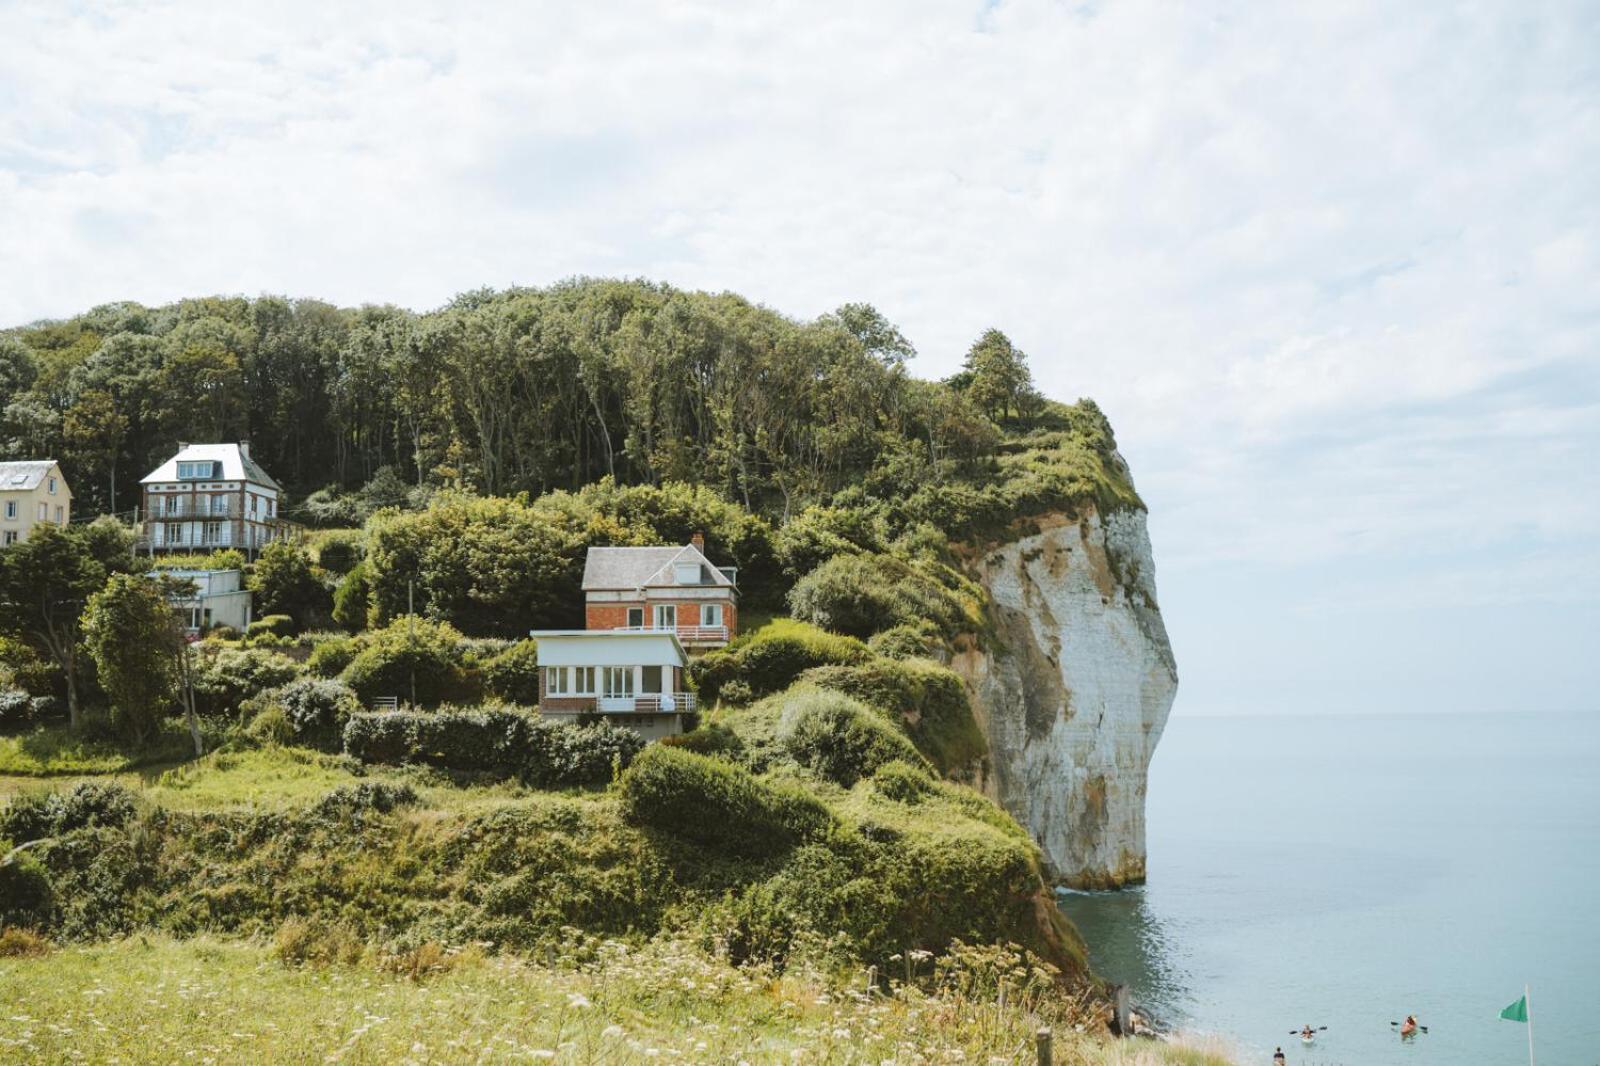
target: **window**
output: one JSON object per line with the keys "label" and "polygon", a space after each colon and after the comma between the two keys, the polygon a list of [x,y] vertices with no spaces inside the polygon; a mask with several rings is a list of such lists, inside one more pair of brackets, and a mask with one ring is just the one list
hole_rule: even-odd
{"label": "window", "polygon": [[552,696],[567,695],[570,691],[570,669],[565,667],[547,667],[546,672],[546,694]]}
{"label": "window", "polygon": [[574,677],[574,693],[578,695],[594,695],[596,691],[595,682],[596,669],[592,667],[574,667],[573,671]]}
{"label": "window", "polygon": [[42,522],[48,520],[48,504],[41,502],[38,505],[38,520]]}
{"label": "window", "polygon": [[701,569],[700,564],[692,562],[675,564],[675,582],[680,585],[701,583]]}
{"label": "window", "polygon": [[223,524],[219,522],[206,522],[204,528],[204,543],[213,545],[221,543],[223,538],[222,530]]}
{"label": "window", "polygon": [[663,668],[659,665],[643,666],[641,670],[640,689],[642,693],[653,694],[658,694],[663,691],[662,684]]}
{"label": "window", "polygon": [[54,509],[54,520],[57,525],[64,525],[64,509],[62,505],[56,505]]}
{"label": "window", "polygon": [[675,629],[677,624],[676,614],[677,610],[676,605],[667,604],[663,605],[655,605],[654,610],[653,627],[657,629]]}
{"label": "window", "polygon": [[17,517],[17,502],[13,500],[5,502],[5,518],[9,520],[15,520]]}
{"label": "window", "polygon": [[643,628],[644,624],[644,609],[641,607],[632,607],[627,609],[626,624],[629,628]]}
{"label": "window", "polygon": [[603,671],[604,690],[602,695],[606,698],[622,698],[631,697],[634,693],[634,672],[632,667],[605,667]]}
{"label": "window", "polygon": [[48,480],[48,493],[54,495],[57,491],[57,479],[51,476]]}
{"label": "window", "polygon": [[15,544],[18,539],[18,532],[13,530],[8,530],[4,532],[4,545],[9,546]]}
{"label": "window", "polygon": [[211,496],[211,510],[213,514],[227,514],[228,510],[228,498],[224,495],[220,495]]}
{"label": "window", "polygon": [[723,625],[723,604],[706,604],[701,606],[701,626],[718,627]]}
{"label": "window", "polygon": [[214,464],[208,460],[203,462],[181,462],[177,464],[179,480],[204,480],[213,477]]}
{"label": "window", "polygon": [[164,543],[167,545],[181,545],[183,542],[183,525],[180,523],[166,523],[165,528]]}

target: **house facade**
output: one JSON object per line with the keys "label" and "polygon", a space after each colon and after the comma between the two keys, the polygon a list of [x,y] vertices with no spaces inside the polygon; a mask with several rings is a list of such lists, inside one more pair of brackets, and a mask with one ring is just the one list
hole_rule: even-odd
{"label": "house facade", "polygon": [[71,521],[72,495],[56,461],[46,460],[0,462],[0,547],[22,542],[36,526],[47,524],[65,528]]}
{"label": "house facade", "polygon": [[251,457],[248,442],[217,444],[183,444],[177,453],[142,479],[144,525],[139,547],[150,552],[194,552],[233,548],[253,557],[265,544],[288,537],[292,526],[279,516],[284,494],[278,484]]}
{"label": "house facade", "polygon": [[242,574],[239,570],[170,569],[151,572],[151,577],[164,577],[188,584],[183,591],[172,595],[168,601],[179,613],[189,633],[201,634],[217,626],[228,626],[242,633],[252,620],[252,593],[243,587]]}
{"label": "house facade", "polygon": [[698,710],[695,694],[687,690],[684,675],[689,659],[675,632],[668,630],[626,629],[600,630],[532,631],[538,643],[541,715],[556,721],[575,721],[580,716],[594,714],[636,730],[648,740],[684,732],[687,716]]}
{"label": "house facade", "polygon": [[737,631],[737,569],[717,566],[704,555],[704,538],[697,533],[686,546],[596,547],[588,550],[582,583],[585,599],[587,630],[672,632],[686,648],[712,648],[726,645]]}

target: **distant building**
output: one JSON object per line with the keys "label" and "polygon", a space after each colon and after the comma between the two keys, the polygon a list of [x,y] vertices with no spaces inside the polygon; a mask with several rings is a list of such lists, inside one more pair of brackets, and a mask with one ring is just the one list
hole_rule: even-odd
{"label": "distant building", "polygon": [[151,577],[164,577],[188,583],[192,590],[171,597],[169,601],[180,614],[187,629],[192,633],[203,633],[217,626],[228,626],[242,633],[252,620],[252,593],[243,587],[241,570],[170,569],[151,572]]}
{"label": "distant building", "polygon": [[675,632],[637,629],[591,630],[532,632],[538,643],[541,715],[556,721],[570,721],[591,713],[636,730],[648,740],[683,732],[686,715],[697,711],[696,695],[687,690],[683,675],[689,661]]}
{"label": "distant building", "polygon": [[71,520],[72,495],[56,461],[47,460],[0,462],[0,548],[24,541],[35,526],[47,523],[64,528]]}
{"label": "distant building", "polygon": [[139,548],[153,552],[195,552],[234,548],[252,557],[271,541],[287,538],[292,527],[279,517],[284,495],[276,481],[252,460],[248,442],[217,444],[182,444],[177,453],[142,479],[144,526]]}
{"label": "distant building", "polygon": [[687,546],[595,547],[588,550],[582,582],[586,600],[586,628],[590,630],[641,630],[673,632],[685,647],[724,646],[737,631],[737,568],[716,566],[704,555],[704,538],[696,533]]}

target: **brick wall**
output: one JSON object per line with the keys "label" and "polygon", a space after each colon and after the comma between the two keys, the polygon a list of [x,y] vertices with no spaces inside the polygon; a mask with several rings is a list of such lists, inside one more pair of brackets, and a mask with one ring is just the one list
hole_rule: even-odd
{"label": "brick wall", "polygon": [[[644,607],[643,624],[650,625],[655,605],[672,601],[652,600],[647,607],[642,601],[633,603],[587,603],[585,628],[593,630],[622,628],[628,625],[627,612],[630,607]],[[678,603],[679,625],[699,625],[701,600]],[[731,601],[723,601],[724,623],[729,629],[730,637],[737,632],[737,605]]]}
{"label": "brick wall", "polygon": [[590,630],[601,629],[607,630],[625,627],[627,623],[627,611],[630,606],[641,606],[637,604],[615,603],[587,603],[586,608],[586,619],[585,628]]}

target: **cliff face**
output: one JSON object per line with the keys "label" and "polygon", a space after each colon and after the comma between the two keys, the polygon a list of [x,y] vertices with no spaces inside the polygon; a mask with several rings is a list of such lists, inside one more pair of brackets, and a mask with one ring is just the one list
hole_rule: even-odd
{"label": "cliff face", "polygon": [[972,563],[974,574],[991,593],[995,635],[984,650],[966,649],[951,664],[966,679],[991,748],[991,763],[982,787],[1034,834],[1054,880],[1070,887],[1105,888],[1142,882],[1145,875],[1145,801],[1148,766],[1166,721],[1177,687],[1176,667],[1155,596],[1151,550],[1142,510],[1122,511],[1105,518],[1087,506],[1075,516],[1049,514],[1035,523],[1036,532],[993,548]]}

